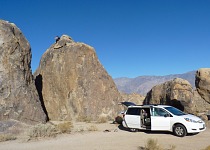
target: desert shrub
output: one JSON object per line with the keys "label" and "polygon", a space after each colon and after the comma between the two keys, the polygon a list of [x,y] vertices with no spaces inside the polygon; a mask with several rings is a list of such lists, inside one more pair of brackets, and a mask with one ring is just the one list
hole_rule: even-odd
{"label": "desert shrub", "polygon": [[48,124],[38,124],[30,128],[28,132],[28,137],[29,135],[30,139],[42,137],[54,137],[59,133],[55,126],[56,125]]}
{"label": "desert shrub", "polygon": [[77,118],[77,121],[81,122],[85,122],[89,123],[93,120],[89,117],[87,116],[81,116]]}
{"label": "desert shrub", "polygon": [[139,150],[175,150],[176,146],[172,145],[171,145],[169,149],[165,149],[159,144],[157,143],[159,142],[155,139],[148,139],[146,144],[145,147],[139,147]]}
{"label": "desert shrub", "polygon": [[67,122],[65,122],[57,124],[56,127],[57,131],[59,131],[61,133],[70,133],[73,127],[72,123],[69,121]]}
{"label": "desert shrub", "polygon": [[175,145],[171,145],[169,149],[167,150],[175,150],[176,148],[176,146]]}
{"label": "desert shrub", "polygon": [[98,129],[95,125],[91,125],[86,129],[89,131],[98,131]]}
{"label": "desert shrub", "polygon": [[76,132],[84,132],[85,131],[84,127],[80,126],[80,127],[75,129]]}
{"label": "desert shrub", "polygon": [[122,124],[123,118],[120,116],[118,116],[115,118],[115,122],[119,124]]}
{"label": "desert shrub", "polygon": [[208,146],[204,149],[202,150],[210,150],[210,145]]}
{"label": "desert shrub", "polygon": [[107,116],[103,115],[99,117],[97,121],[99,123],[107,123],[108,121],[108,120]]}
{"label": "desert shrub", "polygon": [[162,148],[158,143],[156,139],[148,139],[146,145],[145,146],[146,150],[164,150]]}
{"label": "desert shrub", "polygon": [[12,136],[14,135],[6,134],[0,134],[0,142],[2,142],[12,140],[16,140],[16,137]]}

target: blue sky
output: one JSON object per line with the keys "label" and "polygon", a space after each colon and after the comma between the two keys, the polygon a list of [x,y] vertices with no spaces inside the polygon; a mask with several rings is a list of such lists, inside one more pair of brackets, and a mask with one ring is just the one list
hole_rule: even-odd
{"label": "blue sky", "polygon": [[6,20],[15,23],[21,30],[31,45],[32,51],[32,71],[35,71],[38,66],[42,55],[54,42],[54,36],[59,35],[66,34],[70,36],[77,42],[83,42],[95,48],[98,58],[107,71],[113,78],[120,77],[136,77],[142,75],[163,75],[183,73],[205,67],[210,67],[210,0],[116,0],[32,0],[0,0],[0,19]]}

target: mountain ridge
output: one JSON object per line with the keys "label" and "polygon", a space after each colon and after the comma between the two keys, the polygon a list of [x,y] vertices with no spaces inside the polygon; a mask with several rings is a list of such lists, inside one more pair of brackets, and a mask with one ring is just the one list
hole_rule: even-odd
{"label": "mountain ridge", "polygon": [[114,81],[119,91],[129,94],[132,93],[137,93],[142,95],[146,95],[149,90],[156,85],[160,84],[173,79],[176,78],[181,78],[187,80],[191,84],[194,89],[195,85],[195,75],[196,71],[191,71],[181,74],[173,74],[162,76],[156,76],[148,75],[140,76],[133,78],[124,77],[114,78]]}

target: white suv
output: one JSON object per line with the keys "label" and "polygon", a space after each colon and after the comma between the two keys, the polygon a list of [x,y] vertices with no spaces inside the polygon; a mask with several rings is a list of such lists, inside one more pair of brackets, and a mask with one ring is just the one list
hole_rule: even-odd
{"label": "white suv", "polygon": [[205,122],[198,117],[190,114],[187,114],[174,107],[165,105],[142,105],[140,106],[129,106],[127,110],[124,115],[123,122],[123,126],[127,128],[134,129],[148,130],[157,131],[169,131],[173,132],[176,136],[182,137],[186,135],[188,133],[198,133],[205,130],[206,129]]}

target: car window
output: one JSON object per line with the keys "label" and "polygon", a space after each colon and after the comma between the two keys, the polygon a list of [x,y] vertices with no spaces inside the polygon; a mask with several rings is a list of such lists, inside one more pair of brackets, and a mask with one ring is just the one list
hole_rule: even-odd
{"label": "car window", "polygon": [[129,115],[140,115],[140,108],[130,108],[128,109],[126,114]]}
{"label": "car window", "polygon": [[153,112],[154,110],[153,115],[156,116],[163,116],[167,115],[168,117],[169,113],[168,113],[164,110],[161,108],[154,108]]}
{"label": "car window", "polygon": [[173,107],[165,107],[166,111],[167,110],[173,114],[179,116],[185,115],[187,114],[178,109]]}

